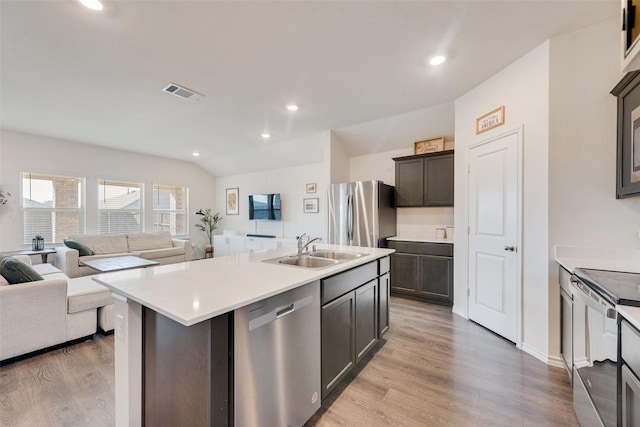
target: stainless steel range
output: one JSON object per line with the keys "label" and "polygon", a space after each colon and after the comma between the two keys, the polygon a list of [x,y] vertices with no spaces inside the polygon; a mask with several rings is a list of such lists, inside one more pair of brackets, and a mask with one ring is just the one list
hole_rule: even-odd
{"label": "stainless steel range", "polygon": [[629,305],[640,306],[640,274],[584,269],[576,269],[570,280],[575,289],[573,312],[573,388],[574,408],[582,426],[620,426],[621,410],[619,379],[619,354],[620,328],[616,305]]}

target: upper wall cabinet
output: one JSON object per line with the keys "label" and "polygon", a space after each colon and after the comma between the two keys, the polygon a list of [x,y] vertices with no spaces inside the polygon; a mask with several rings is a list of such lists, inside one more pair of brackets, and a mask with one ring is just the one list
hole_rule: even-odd
{"label": "upper wall cabinet", "polygon": [[640,0],[621,0],[622,12],[621,52],[621,67],[623,72],[628,72],[636,70],[640,70]]}
{"label": "upper wall cabinet", "polygon": [[395,178],[396,194],[396,207],[454,206],[454,153],[452,149],[448,151],[396,158],[392,159],[396,162]]}

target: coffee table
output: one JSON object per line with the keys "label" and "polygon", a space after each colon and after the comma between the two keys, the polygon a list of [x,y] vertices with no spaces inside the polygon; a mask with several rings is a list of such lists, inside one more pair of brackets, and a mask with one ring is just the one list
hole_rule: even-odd
{"label": "coffee table", "polygon": [[127,255],[129,256],[122,256],[107,258],[100,258],[83,261],[81,259],[80,263],[101,272],[109,272],[130,269],[153,266],[159,264],[158,262],[149,260],[134,256]]}

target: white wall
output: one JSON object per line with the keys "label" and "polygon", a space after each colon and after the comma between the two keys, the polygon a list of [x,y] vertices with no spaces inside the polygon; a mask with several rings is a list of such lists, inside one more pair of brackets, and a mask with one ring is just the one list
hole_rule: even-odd
{"label": "white wall", "polygon": [[[468,193],[467,170],[469,145],[524,125],[524,139],[523,238],[521,250],[523,265],[522,289],[523,303],[522,348],[545,361],[548,353],[548,209],[549,83],[549,42],[547,41],[455,101],[455,130],[456,142],[455,171],[455,220],[456,232],[454,242],[454,312],[467,316],[467,288],[468,242],[466,233],[459,230],[465,230],[468,223]],[[475,122],[476,118],[502,105],[505,105],[505,124],[479,135],[475,135]]]}
{"label": "white wall", "polygon": [[349,182],[350,171],[349,154],[342,144],[338,136],[334,132],[330,132],[330,139],[327,145],[327,149],[325,155],[325,166],[328,176],[328,182],[332,184],[335,183]]}
{"label": "white wall", "polygon": [[619,66],[619,23],[616,18],[599,24],[554,38],[551,42],[550,91],[550,129],[549,250],[551,255],[549,261],[550,355],[559,356],[559,309],[558,268],[552,257],[554,245],[567,245],[637,249],[640,245],[635,233],[640,226],[640,197],[615,200],[616,166],[616,98],[609,93],[623,76]]}
{"label": "white wall", "polygon": [[[21,245],[21,223],[20,200],[21,189],[20,172],[38,172],[42,173],[85,177],[87,187],[93,185],[97,189],[97,179],[104,178],[142,182],[145,186],[146,206],[152,206],[152,184],[161,184],[185,186],[189,188],[190,198],[190,211],[212,206],[214,201],[214,178],[209,174],[193,163],[145,155],[27,134],[7,131],[1,131],[0,136],[0,182],[13,196],[10,202],[3,208],[0,226],[0,250],[9,251],[18,249]],[[96,232],[98,215],[97,206],[97,192],[87,192],[86,233]],[[198,217],[191,214],[189,227],[194,244],[204,245],[206,241],[205,235],[192,227]],[[152,212],[148,208],[145,212],[145,231],[151,231],[153,225]]]}
{"label": "white wall", "polygon": [[[238,234],[254,233],[263,234],[273,234],[279,237],[295,237],[305,232],[313,237],[320,236],[326,239],[326,202],[327,182],[325,176],[325,164],[321,162],[309,164],[258,172],[226,176],[216,178],[216,208],[223,216],[220,229],[215,231],[221,234],[223,229],[232,230]],[[280,193],[281,197],[283,221],[250,221],[248,213],[248,195],[262,193]],[[239,215],[228,216],[225,212],[225,189],[239,187]],[[303,213],[303,198],[319,198],[319,213]],[[317,183],[317,192],[312,194],[306,194],[306,183]]]}

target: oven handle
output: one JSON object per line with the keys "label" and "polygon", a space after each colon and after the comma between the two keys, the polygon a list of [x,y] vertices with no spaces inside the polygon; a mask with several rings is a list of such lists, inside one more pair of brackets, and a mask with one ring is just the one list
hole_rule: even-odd
{"label": "oven handle", "polygon": [[583,283],[574,275],[571,275],[570,281],[577,291],[576,296],[580,298],[584,303],[599,313],[611,319],[617,319],[617,313],[615,307],[605,300],[601,298],[598,294]]}

